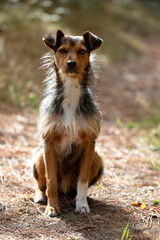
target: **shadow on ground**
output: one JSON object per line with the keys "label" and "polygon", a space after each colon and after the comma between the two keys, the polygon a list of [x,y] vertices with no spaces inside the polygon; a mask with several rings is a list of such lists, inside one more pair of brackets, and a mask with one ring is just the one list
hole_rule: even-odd
{"label": "shadow on ground", "polygon": [[[3,236],[7,236],[11,239],[39,239],[43,236],[46,239],[82,239],[91,240],[95,239],[99,240],[103,239],[110,240],[117,240],[121,238],[123,231],[127,224],[131,221],[130,230],[130,235],[133,240],[151,240],[151,238],[144,235],[142,231],[135,227],[138,223],[136,220],[134,221],[132,213],[129,209],[124,208],[117,204],[108,204],[104,201],[96,200],[92,198],[88,198],[89,206],[90,204],[91,214],[79,214],[74,212],[75,205],[75,201],[65,197],[60,197],[60,205],[62,209],[62,215],[56,218],[50,218],[42,215],[46,206],[39,205],[33,203],[33,199],[27,197],[20,199],[14,201],[15,208],[9,204],[5,210],[1,204],[1,216],[0,220],[3,231]],[[134,226],[134,230],[132,230],[132,226]]]}

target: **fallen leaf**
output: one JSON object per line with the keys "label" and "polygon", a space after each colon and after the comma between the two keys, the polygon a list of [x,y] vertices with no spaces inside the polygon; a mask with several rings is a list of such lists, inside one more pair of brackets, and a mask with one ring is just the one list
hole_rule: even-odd
{"label": "fallen leaf", "polygon": [[106,188],[102,186],[102,185],[97,183],[97,185],[103,189],[107,189]]}
{"label": "fallen leaf", "polygon": [[146,204],[144,202],[141,206],[142,211],[144,208],[146,208]]}
{"label": "fallen leaf", "polygon": [[131,205],[135,206],[140,206],[142,204],[140,202],[136,202]]}

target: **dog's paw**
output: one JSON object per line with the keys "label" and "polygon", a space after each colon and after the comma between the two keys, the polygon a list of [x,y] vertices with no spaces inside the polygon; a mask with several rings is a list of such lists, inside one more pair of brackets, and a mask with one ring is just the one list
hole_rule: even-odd
{"label": "dog's paw", "polygon": [[45,212],[44,216],[45,215],[51,217],[55,217],[59,215],[60,213],[61,215],[61,212],[58,206],[58,209],[57,209],[53,207],[47,206]]}
{"label": "dog's paw", "polygon": [[34,198],[34,202],[36,203],[40,203],[43,204],[47,202],[47,198],[46,195],[38,193],[37,192]]}
{"label": "dog's paw", "polygon": [[79,213],[90,213],[90,209],[88,205],[87,199],[80,199],[82,200],[77,199],[76,202],[76,207],[75,211]]}

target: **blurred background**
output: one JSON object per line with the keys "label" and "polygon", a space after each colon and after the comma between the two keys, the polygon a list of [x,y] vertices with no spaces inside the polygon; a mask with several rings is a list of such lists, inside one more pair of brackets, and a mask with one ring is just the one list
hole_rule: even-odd
{"label": "blurred background", "polygon": [[99,75],[99,80],[97,85],[99,102],[103,112],[103,120],[108,122],[113,121],[138,121],[147,124],[154,124],[160,121],[159,105],[160,93],[160,1],[139,0],[65,0],[0,0],[0,107],[4,108],[8,105],[18,108],[32,108],[37,111],[40,100],[42,85],[41,83],[45,74],[43,71],[38,69],[40,66],[40,57],[48,50],[44,45],[41,39],[47,34],[57,29],[63,30],[66,34],[81,35],[88,30],[104,39],[104,44],[96,52],[101,60],[101,69]]}

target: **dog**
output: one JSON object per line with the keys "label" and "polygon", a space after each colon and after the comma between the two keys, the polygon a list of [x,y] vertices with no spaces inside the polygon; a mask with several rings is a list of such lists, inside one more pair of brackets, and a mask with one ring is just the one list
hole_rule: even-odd
{"label": "dog", "polygon": [[35,203],[43,203],[47,201],[45,215],[53,217],[61,213],[58,201],[58,194],[61,192],[67,195],[71,195],[76,194],[76,206],[75,211],[81,213],[90,213],[90,209],[87,200],[87,191],[88,187],[95,183],[101,177],[103,170],[103,166],[102,159],[95,150],[95,142],[100,130],[100,122],[101,116],[99,108],[95,102],[92,90],[92,81],[95,77],[94,68],[94,61],[91,60],[90,53],[101,46],[103,40],[90,32],[86,32],[81,36],[75,36],[65,35],[60,29],[43,38],[44,43],[52,50],[52,54],[43,56],[44,65],[48,70],[47,76],[45,80],[46,88],[44,92],[44,97],[40,105],[38,121],[38,130],[42,142],[42,146],[36,156],[33,169],[35,179],[37,180],[37,188],[34,199]]}

